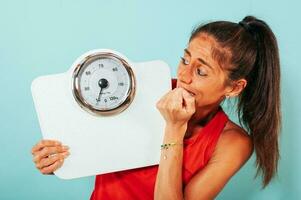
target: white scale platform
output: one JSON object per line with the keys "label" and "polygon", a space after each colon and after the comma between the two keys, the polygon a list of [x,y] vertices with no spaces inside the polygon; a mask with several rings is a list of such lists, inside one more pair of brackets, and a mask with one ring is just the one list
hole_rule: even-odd
{"label": "white scale platform", "polygon": [[[68,71],[64,73],[39,77],[34,80],[31,87],[33,98],[39,121],[42,134],[44,139],[55,139],[70,147],[70,156],[66,158],[62,167],[53,173],[60,178],[65,179],[69,179],[106,173],[154,165],[159,164],[160,152],[160,146],[163,140],[165,123],[163,118],[157,109],[156,104],[162,96],[171,90],[171,75],[169,66],[164,61],[154,61],[139,63],[132,62],[120,53],[106,49],[100,49],[86,52],[76,60]],[[134,100],[126,110],[117,115],[109,116],[98,116],[92,115],[81,108],[73,97],[72,88],[72,73],[78,62],[88,55],[100,51],[105,51],[114,53],[127,61],[130,65],[136,77],[136,92]]]}

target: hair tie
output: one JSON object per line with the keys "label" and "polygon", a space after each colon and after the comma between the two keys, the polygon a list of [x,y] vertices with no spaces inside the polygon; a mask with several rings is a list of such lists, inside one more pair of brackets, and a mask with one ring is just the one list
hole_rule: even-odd
{"label": "hair tie", "polygon": [[237,24],[239,25],[252,36],[253,40],[256,42],[257,48],[258,50],[258,40],[257,36],[258,37],[253,27],[250,26],[247,22],[241,21]]}
{"label": "hair tie", "polygon": [[254,32],[249,24],[243,21],[239,22],[238,24],[242,27],[248,32],[252,35],[254,34]]}

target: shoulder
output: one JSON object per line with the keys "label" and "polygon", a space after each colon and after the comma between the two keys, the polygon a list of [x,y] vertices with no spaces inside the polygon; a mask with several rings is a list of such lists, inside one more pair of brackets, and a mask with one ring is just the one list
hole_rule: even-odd
{"label": "shoulder", "polygon": [[242,164],[249,159],[253,152],[253,143],[251,138],[245,130],[230,120],[229,120],[226,125],[221,134],[216,146],[215,151],[213,156],[217,156],[221,155],[223,157],[227,157],[223,159],[233,159]]}
{"label": "shoulder", "polygon": [[185,188],[184,194],[185,198],[183,199],[214,199],[217,195],[231,178],[244,164],[249,158],[252,154],[253,150],[253,146],[251,138],[248,135],[246,131],[231,121],[229,120],[227,123],[218,140],[212,156],[207,164],[204,168],[194,175]]}

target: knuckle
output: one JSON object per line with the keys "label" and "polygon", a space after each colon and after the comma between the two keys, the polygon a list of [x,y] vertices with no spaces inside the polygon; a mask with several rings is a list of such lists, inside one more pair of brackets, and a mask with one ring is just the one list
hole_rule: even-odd
{"label": "knuckle", "polygon": [[48,158],[43,158],[42,160],[41,158],[40,164],[44,166],[46,163],[47,165]]}
{"label": "knuckle", "polygon": [[171,103],[167,105],[167,108],[172,111],[176,110],[176,107],[174,103]]}
{"label": "knuckle", "polygon": [[162,107],[161,103],[159,103],[155,106],[159,109],[163,108]]}
{"label": "knuckle", "polygon": [[57,157],[58,162],[59,161],[65,158],[65,154],[63,153],[61,154]]}
{"label": "knuckle", "polygon": [[42,150],[41,151],[40,156],[39,154],[40,159],[47,155],[48,153],[48,152],[47,148],[45,148]]}
{"label": "knuckle", "polygon": [[167,108],[168,110],[173,111],[174,109],[175,108],[171,105],[168,105]]}
{"label": "knuckle", "polygon": [[47,147],[43,148],[41,151],[41,155],[45,155],[47,152]]}
{"label": "knuckle", "polygon": [[157,106],[158,109],[162,109],[163,107],[162,103],[159,103]]}
{"label": "knuckle", "polygon": [[56,161],[56,159],[52,158],[50,158],[45,161],[45,162],[47,166],[54,164]]}
{"label": "knuckle", "polygon": [[59,159],[60,159],[60,156],[56,154],[54,155],[49,157],[48,162],[49,163],[53,164],[55,162]]}
{"label": "knuckle", "polygon": [[41,168],[41,167],[40,163],[38,163],[34,166],[36,166],[36,168],[40,170]]}
{"label": "knuckle", "polygon": [[33,157],[33,160],[36,164],[37,162],[40,158],[40,157],[41,156],[37,155]]}
{"label": "knuckle", "polygon": [[48,170],[44,169],[41,169],[40,172],[45,175],[47,174]]}
{"label": "knuckle", "polygon": [[59,146],[55,148],[57,149],[56,150],[59,152],[63,152],[64,150],[63,146]]}

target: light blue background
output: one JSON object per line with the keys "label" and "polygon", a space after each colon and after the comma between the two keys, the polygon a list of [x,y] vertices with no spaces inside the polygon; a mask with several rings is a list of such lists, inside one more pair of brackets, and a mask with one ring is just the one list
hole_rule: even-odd
{"label": "light blue background", "polygon": [[[87,0],[83,1],[59,0],[44,1],[40,0],[0,0],[0,85],[1,89],[0,108],[0,159],[0,200],[14,200],[27,199],[34,200],[43,199],[47,200],[60,199],[80,200],[89,198],[94,185],[94,178],[90,177],[69,181],[61,180],[53,176],[44,176],[38,173],[33,164],[30,149],[41,137],[39,126],[34,108],[30,91],[31,81],[37,76],[62,72],[66,71],[77,57],[86,51],[97,48],[110,48],[121,52],[134,61],[144,61],[156,59],[162,59],[170,65],[174,76],[180,55],[188,40],[190,32],[197,23],[213,20],[230,20],[236,22],[240,21],[245,15],[254,15],[266,21],[273,29],[278,39],[280,50],[282,69],[282,95],[283,129],[281,136],[281,158],[278,177],[264,190],[260,189],[260,179],[253,180],[255,173],[253,157],[236,176],[232,178],[220,195],[218,199],[234,199],[254,200],[301,199],[300,185],[301,169],[300,147],[301,138],[300,107],[299,100],[301,96],[300,92],[301,70],[299,62],[300,56],[300,37],[301,33],[300,22],[301,17],[300,10],[301,5],[296,1],[264,1],[258,0],[198,1],[120,1],[113,0],[107,1]],[[228,112],[235,121],[234,115]]]}

